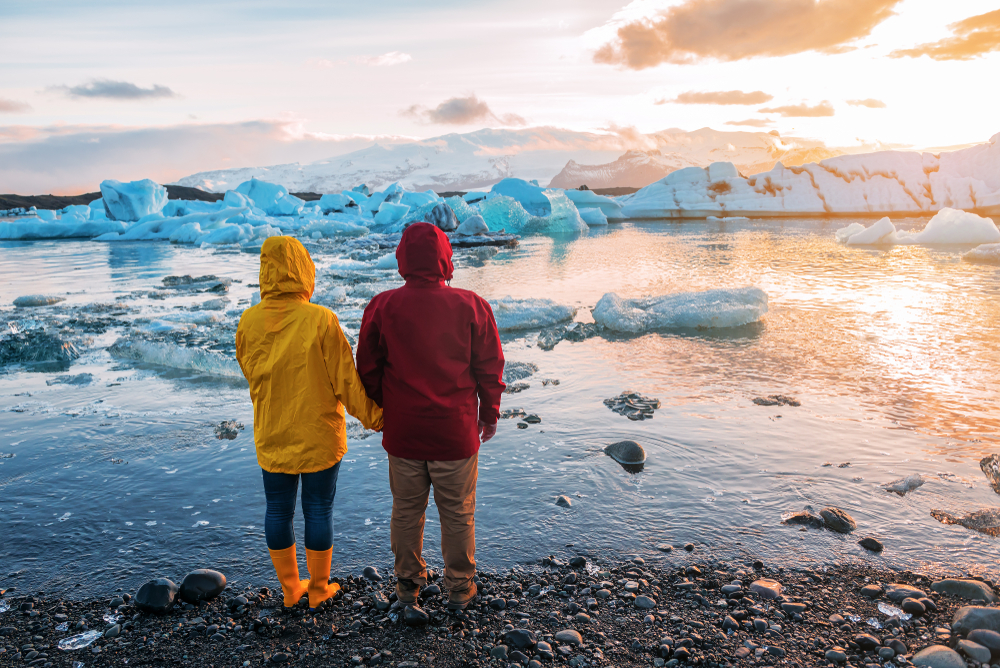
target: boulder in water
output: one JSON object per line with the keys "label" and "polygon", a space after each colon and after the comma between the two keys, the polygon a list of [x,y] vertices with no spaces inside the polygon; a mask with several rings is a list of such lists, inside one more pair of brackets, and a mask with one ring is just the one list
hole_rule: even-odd
{"label": "boulder in water", "polygon": [[204,600],[210,600],[216,598],[226,587],[226,578],[222,573],[209,569],[197,569],[188,574],[182,582],[179,592],[181,598],[185,601],[192,604]]}
{"label": "boulder in water", "polygon": [[824,520],[827,527],[835,532],[847,534],[855,530],[857,525],[853,518],[847,513],[841,509],[834,507],[828,507],[821,510],[820,514]]}
{"label": "boulder in water", "polygon": [[447,232],[454,231],[459,227],[458,219],[450,207],[446,203],[441,203],[434,207],[427,216],[427,222],[433,224],[443,231]]}
{"label": "boulder in water", "polygon": [[993,454],[984,458],[980,462],[981,469],[986,476],[995,492],[1000,494],[1000,455]]}
{"label": "boulder in water", "polygon": [[947,511],[932,509],[930,513],[932,517],[945,524],[956,524],[975,531],[994,537],[1000,537],[1000,508],[985,508],[960,515],[953,514]]}
{"label": "boulder in water", "polygon": [[143,612],[158,614],[164,614],[173,608],[178,591],[178,586],[171,580],[164,578],[158,578],[150,581],[140,587],[135,598],[135,604],[138,609]]}
{"label": "boulder in water", "polygon": [[66,342],[53,335],[40,330],[30,330],[30,331],[14,333],[0,339],[0,367],[16,364],[26,365],[40,371],[63,371],[68,368],[71,362],[79,357],[80,353],[72,343]]}
{"label": "boulder in water", "polygon": [[611,444],[604,449],[604,453],[609,456],[629,471],[632,472],[638,472],[642,470],[646,460],[646,454],[642,446],[636,442],[631,440],[625,440]]}

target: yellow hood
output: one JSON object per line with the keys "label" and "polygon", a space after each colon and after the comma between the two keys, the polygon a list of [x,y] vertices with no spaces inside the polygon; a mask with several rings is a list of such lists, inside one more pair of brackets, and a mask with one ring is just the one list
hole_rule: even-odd
{"label": "yellow hood", "polygon": [[261,248],[259,281],[262,300],[269,297],[284,297],[297,296],[307,301],[312,297],[315,287],[315,266],[304,246],[297,239],[285,236],[267,238]]}

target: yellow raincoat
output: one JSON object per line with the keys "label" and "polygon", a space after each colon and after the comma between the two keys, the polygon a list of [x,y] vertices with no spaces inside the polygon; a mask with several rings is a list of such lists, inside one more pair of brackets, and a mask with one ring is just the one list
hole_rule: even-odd
{"label": "yellow raincoat", "polygon": [[241,368],[249,383],[254,409],[254,437],[259,465],[268,472],[296,474],[320,471],[335,465],[346,453],[345,408],[368,429],[381,430],[383,422],[381,410],[367,395],[355,367],[352,351],[335,315],[329,309],[309,303],[315,287],[315,267],[306,249],[294,238],[282,236],[267,239],[262,246],[260,273],[261,303],[243,312],[236,334],[236,355]]}

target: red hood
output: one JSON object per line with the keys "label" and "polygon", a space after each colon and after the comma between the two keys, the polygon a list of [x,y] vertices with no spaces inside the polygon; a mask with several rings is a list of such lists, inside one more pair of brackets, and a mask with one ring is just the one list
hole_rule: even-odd
{"label": "red hood", "polygon": [[452,248],[448,237],[438,228],[431,224],[422,222],[413,224],[405,229],[396,252],[400,275],[408,281],[440,283],[452,279],[454,268],[452,262]]}

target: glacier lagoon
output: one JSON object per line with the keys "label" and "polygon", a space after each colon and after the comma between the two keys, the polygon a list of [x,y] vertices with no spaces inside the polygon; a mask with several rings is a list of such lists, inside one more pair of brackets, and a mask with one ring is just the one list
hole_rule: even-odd
{"label": "glacier lagoon", "polygon": [[[684,563],[689,559],[755,557],[791,566],[868,558],[911,569],[997,575],[997,539],[932,519],[931,509],[959,514],[999,503],[977,462],[998,449],[1000,268],[961,260],[970,246],[856,248],[836,243],[835,230],[871,219],[768,219],[632,222],[592,229],[586,237],[525,237],[516,249],[457,251],[455,284],[508,304],[546,297],[562,308],[539,309],[536,302],[521,302],[534,327],[504,333],[507,359],[537,365],[525,390],[505,396],[502,408],[536,413],[542,421],[519,430],[516,419],[502,420],[497,437],[481,450],[477,558],[487,570],[530,562],[572,543],[574,550]],[[228,365],[238,313],[254,299],[257,257],[234,246],[197,247],[153,241],[105,243],[70,241],[0,242],[0,311],[5,332],[46,330],[73,344],[80,357],[44,370],[9,366],[0,376],[0,546],[0,586],[96,594],[201,567],[219,567],[234,581],[266,583],[272,575],[263,553],[263,496],[252,441],[252,410],[245,386]],[[612,332],[542,350],[538,338],[567,319],[592,323],[591,310],[607,292],[629,299],[754,285],[767,294],[767,312],[758,322],[730,328]],[[335,507],[335,568],[340,574],[389,563],[387,462],[378,437],[353,428]],[[370,295],[399,282],[383,249],[351,240],[305,239],[320,272],[317,300],[331,307],[351,334]],[[785,513],[828,505],[845,508],[860,524],[853,536],[780,524]],[[652,420],[630,421],[602,403],[628,389],[661,400]],[[630,474],[600,450],[624,438],[641,442],[648,456],[643,472]],[[926,483],[901,497],[880,487],[915,473]],[[14,308],[14,298],[39,294],[65,299],[52,305]],[[799,406],[755,406],[754,398],[774,394],[793,396]],[[234,440],[216,438],[215,427],[226,419],[246,425]],[[428,510],[427,555],[439,553],[434,504]],[[868,534],[886,543],[884,555],[876,558],[855,543]],[[930,217],[896,220],[901,231],[920,231]],[[217,279],[188,285],[164,277],[216,275]],[[570,509],[554,505],[561,494],[573,500]],[[692,556],[677,547],[695,543]]]}

